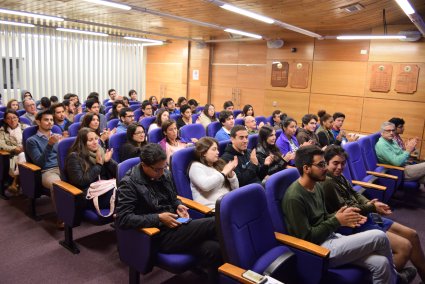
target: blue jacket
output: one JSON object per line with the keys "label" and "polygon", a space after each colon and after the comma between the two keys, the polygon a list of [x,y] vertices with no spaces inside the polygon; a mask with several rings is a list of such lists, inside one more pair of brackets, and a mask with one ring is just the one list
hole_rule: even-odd
{"label": "blue jacket", "polygon": [[229,140],[230,139],[230,135],[225,131],[223,127],[216,133],[215,138],[216,139],[219,141]]}
{"label": "blue jacket", "polygon": [[[284,155],[285,155],[292,150],[288,139],[285,133],[282,133],[276,141],[276,145],[279,149],[283,156]],[[294,144],[299,148],[299,144],[295,136],[292,136],[291,139]],[[294,165],[294,161],[292,159],[289,164],[292,165]]]}

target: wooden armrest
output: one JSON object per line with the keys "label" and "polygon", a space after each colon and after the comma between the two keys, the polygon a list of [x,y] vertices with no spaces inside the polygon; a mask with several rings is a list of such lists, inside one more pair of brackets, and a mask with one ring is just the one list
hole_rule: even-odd
{"label": "wooden armrest", "polygon": [[20,163],[18,164],[26,168],[35,172],[36,171],[38,171],[42,169],[34,164],[26,162],[23,163]]}
{"label": "wooden armrest", "polygon": [[4,150],[0,150],[0,155],[5,156],[7,156],[11,154],[9,152]]}
{"label": "wooden armrest", "polygon": [[355,180],[351,180],[352,184],[361,186],[367,188],[375,189],[385,191],[387,188],[384,186],[379,185],[371,183],[365,182]]}
{"label": "wooden armrest", "polygon": [[389,169],[394,169],[402,171],[406,170],[405,169],[404,167],[389,165],[390,164],[382,164],[378,163],[377,166],[382,167]]}
{"label": "wooden armrest", "polygon": [[152,228],[141,228],[138,230],[150,236],[152,236],[160,232],[160,230],[159,229],[155,227],[150,227]]}
{"label": "wooden armrest", "polygon": [[239,267],[231,264],[230,263],[226,263],[224,264],[218,268],[218,271],[223,274],[238,281],[238,282],[246,284],[250,284],[255,283],[243,277],[242,275],[246,270]]}
{"label": "wooden armrest", "polygon": [[183,204],[192,209],[196,210],[201,213],[204,214],[208,214],[212,213],[212,209],[208,207],[190,199],[184,197],[178,196],[176,197],[181,200]]}
{"label": "wooden armrest", "polygon": [[395,180],[399,179],[398,178],[398,177],[393,175],[381,173],[376,172],[372,171],[366,171],[366,173],[377,177],[387,178]]}
{"label": "wooden armrest", "polygon": [[53,183],[53,184],[70,193],[76,196],[84,193],[83,192],[83,191],[76,187],[68,183],[63,181],[58,180],[54,182]]}
{"label": "wooden armrest", "polygon": [[325,248],[310,242],[294,237],[287,235],[281,233],[275,232],[275,236],[278,241],[286,245],[287,245],[306,251],[319,256],[323,258],[325,258],[329,257],[330,252],[329,250]]}

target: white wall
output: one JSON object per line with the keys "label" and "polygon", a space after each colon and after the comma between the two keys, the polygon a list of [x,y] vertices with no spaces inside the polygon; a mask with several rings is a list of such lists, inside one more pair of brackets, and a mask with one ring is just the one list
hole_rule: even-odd
{"label": "white wall", "polygon": [[[127,95],[130,89],[136,89],[141,100],[145,89],[144,79],[145,75],[144,70],[144,52],[141,44],[131,42],[120,37],[102,37],[68,33],[45,28],[28,28],[0,25],[0,53],[2,58],[6,58],[7,65],[6,76],[7,88],[3,89],[4,80],[3,68],[0,68],[0,92],[3,96],[3,105],[11,98],[20,99],[20,90],[29,90],[36,99],[46,96],[56,95],[61,100],[65,93],[75,93],[80,96],[80,100],[84,100],[90,92],[95,91],[99,93],[102,99],[106,98],[108,89],[113,88],[117,90],[118,94]],[[10,82],[11,77],[17,82],[17,69],[15,59],[12,65],[13,71],[11,75],[9,62],[10,58],[20,58],[20,66],[19,70],[20,84],[11,89]]]}

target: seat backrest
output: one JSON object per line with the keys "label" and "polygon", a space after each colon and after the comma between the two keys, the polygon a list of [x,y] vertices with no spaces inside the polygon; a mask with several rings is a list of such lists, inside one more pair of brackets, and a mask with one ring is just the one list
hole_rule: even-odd
{"label": "seat backrest", "polygon": [[200,106],[196,107],[196,108],[195,112],[198,113],[204,110],[204,106]]}
{"label": "seat backrest", "polygon": [[86,113],[87,112],[84,112],[80,113],[74,116],[74,122],[79,122],[81,121],[81,117],[85,115]]}
{"label": "seat backrest", "polygon": [[242,110],[234,110],[233,113],[234,118],[236,119],[237,116],[241,113],[242,113]]}
{"label": "seat backrest", "polygon": [[21,109],[17,110],[18,117],[19,116],[21,116],[25,114],[26,113],[25,109]]}
{"label": "seat backrest", "polygon": [[224,155],[225,150],[227,146],[227,145],[231,143],[231,142],[230,138],[229,140],[224,140],[217,142],[219,143],[218,148],[219,146],[219,155],[220,157],[223,153]]}
{"label": "seat backrest", "polygon": [[117,118],[113,119],[112,119],[107,122],[107,128],[113,130],[111,129],[116,128],[120,120]]}
{"label": "seat backrest", "polygon": [[258,141],[258,134],[252,134],[248,136],[248,149],[253,149],[257,147]]}
{"label": "seat backrest", "polygon": [[144,128],[146,132],[149,130],[149,126],[155,121],[156,117],[154,116],[152,117],[146,117],[141,120],[140,123]]}
{"label": "seat backrest", "polygon": [[0,111],[0,119],[4,118],[4,112],[2,111]]}
{"label": "seat backrest", "polygon": [[139,108],[135,110],[134,111],[134,119],[137,123],[138,122],[141,116],[142,114],[143,116],[143,111]]}
{"label": "seat backrest", "polygon": [[175,120],[175,121],[182,115],[178,114],[170,114],[169,119],[171,120]]}
{"label": "seat backrest", "polygon": [[70,137],[76,137],[80,128],[81,124],[81,122],[75,122],[71,124],[68,128],[68,132]]}
{"label": "seat backrest", "polygon": [[207,136],[211,137],[215,137],[216,133],[219,131],[222,126],[220,122],[219,121],[215,121],[208,124],[207,129]]}
{"label": "seat backrest", "polygon": [[250,184],[235,190],[234,190],[218,199],[216,203],[216,220],[221,248],[224,253],[224,260],[245,269],[251,269],[256,261],[266,252],[279,245],[275,239],[273,226],[267,208],[267,204],[264,190],[260,184]]}
{"label": "seat backrest", "polygon": [[237,118],[236,120],[235,118],[234,125],[246,125],[244,123],[244,119],[242,118]]}
{"label": "seat backrest", "polygon": [[377,167],[378,160],[373,146],[372,146],[370,138],[368,136],[364,136],[366,137],[363,137],[357,141],[359,144],[363,158],[365,162],[366,169],[369,170],[374,171]]}
{"label": "seat backrest", "polygon": [[152,130],[148,132],[148,142],[151,143],[157,143],[161,141],[164,137],[161,128],[155,128],[157,129],[152,129]]}
{"label": "seat backrest", "polygon": [[196,113],[194,114],[192,114],[192,123],[196,123],[197,119],[198,119],[200,114]]}
{"label": "seat backrest", "polygon": [[176,189],[178,195],[191,199],[193,199],[191,190],[190,185],[190,181],[188,173],[188,168],[191,163],[195,157],[195,148],[193,147],[178,150],[172,155],[170,165],[171,163],[171,171]]}
{"label": "seat backrest", "polygon": [[128,170],[129,170],[140,162],[140,157],[134,157],[136,158],[131,158],[124,161],[118,164],[117,171],[117,185],[123,177],[124,177]]}
{"label": "seat backrest", "polygon": [[0,106],[0,112],[4,112],[3,113],[7,110],[7,106]]}
{"label": "seat backrest", "polygon": [[141,105],[139,102],[139,104],[135,103],[137,104],[132,104],[130,105],[130,109],[134,112],[136,110],[140,109]]}
{"label": "seat backrest", "polygon": [[31,126],[32,125],[31,121],[27,118],[22,116],[20,116],[19,119],[20,122]]}
{"label": "seat backrest", "polygon": [[193,124],[185,125],[184,126],[180,128],[180,135],[183,140],[187,141],[191,141],[191,138],[195,138],[199,140],[201,138],[207,135],[205,129],[202,124],[195,124],[197,123]]}
{"label": "seat backrest", "polygon": [[109,121],[111,117],[112,113],[113,112],[107,112],[105,115],[106,120]]}
{"label": "seat backrest", "polygon": [[58,157],[57,155],[58,161],[58,166],[60,171],[61,179],[61,180],[66,181],[67,181],[67,179],[65,171],[65,164],[67,156],[69,152],[69,150],[75,141],[77,137],[67,137],[69,138],[62,139],[58,144]]}
{"label": "seat backrest", "polygon": [[141,103],[140,101],[129,101],[130,106],[133,105],[139,105],[140,107]]}
{"label": "seat backrest", "polygon": [[282,133],[283,132],[282,129],[278,129],[280,130],[276,130],[276,139],[279,138],[279,137]]}
{"label": "seat backrest", "polygon": [[105,114],[110,112],[112,108],[112,102],[111,105],[105,105],[105,110],[104,108]]}
{"label": "seat backrest", "polygon": [[352,178],[356,180],[362,181],[365,176],[366,178],[366,169],[360,146],[358,142],[349,142],[351,143],[346,143],[343,147],[346,151],[348,155],[347,162],[348,167],[349,167]]}
{"label": "seat backrest", "polygon": [[373,147],[375,147],[375,145],[381,136],[381,133],[380,132],[376,132],[374,133],[367,136],[367,138],[368,136]]}
{"label": "seat backrest", "polygon": [[122,132],[120,133],[116,133],[110,136],[109,141],[109,148],[113,149],[112,159],[116,161],[117,163],[121,162],[119,156],[120,158],[119,152],[120,146],[127,142],[126,132]]}
{"label": "seat backrest", "polygon": [[286,191],[292,183],[296,181],[300,176],[299,171],[295,168],[289,168],[271,175],[267,180],[265,186],[265,190],[268,208],[275,231],[282,233],[287,233],[287,229],[285,223],[284,217],[284,213],[282,210],[282,200]]}
{"label": "seat backrest", "polygon": [[262,116],[257,116],[255,117],[256,121],[257,126],[258,125],[262,122],[265,124],[267,123],[267,121],[266,117]]}
{"label": "seat backrest", "polygon": [[265,118],[267,119],[266,120],[269,125],[272,126],[274,125],[273,116],[269,116]]}

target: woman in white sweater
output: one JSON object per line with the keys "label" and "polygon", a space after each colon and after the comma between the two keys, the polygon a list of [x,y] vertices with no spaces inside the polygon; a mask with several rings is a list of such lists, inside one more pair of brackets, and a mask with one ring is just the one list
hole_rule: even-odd
{"label": "woman in white sweater", "polygon": [[196,143],[195,152],[195,161],[190,165],[189,174],[191,188],[193,200],[211,208],[215,208],[215,203],[218,198],[232,190],[239,187],[239,183],[236,175],[233,170],[237,166],[238,162],[237,157],[228,163],[219,158],[218,142],[214,138],[208,137],[203,137]]}

